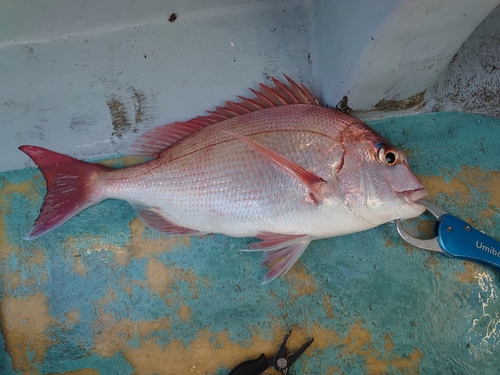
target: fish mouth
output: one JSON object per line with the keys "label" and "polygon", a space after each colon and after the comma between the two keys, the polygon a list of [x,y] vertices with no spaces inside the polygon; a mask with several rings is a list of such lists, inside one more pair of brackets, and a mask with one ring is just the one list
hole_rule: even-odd
{"label": "fish mouth", "polygon": [[417,201],[422,198],[426,196],[428,192],[424,187],[412,190],[401,191],[405,199],[409,204],[421,206]]}

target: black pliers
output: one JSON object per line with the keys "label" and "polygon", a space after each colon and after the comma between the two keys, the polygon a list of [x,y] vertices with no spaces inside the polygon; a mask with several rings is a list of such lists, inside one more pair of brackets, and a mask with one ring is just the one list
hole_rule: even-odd
{"label": "black pliers", "polygon": [[287,354],[286,344],[291,334],[292,330],[291,328],[286,334],[276,353],[273,358],[267,358],[263,353],[256,359],[243,362],[234,368],[228,375],[259,375],[269,367],[273,367],[284,375],[288,375],[290,367],[307,348],[311,345],[314,340],[313,338],[309,338],[297,351],[288,355]]}

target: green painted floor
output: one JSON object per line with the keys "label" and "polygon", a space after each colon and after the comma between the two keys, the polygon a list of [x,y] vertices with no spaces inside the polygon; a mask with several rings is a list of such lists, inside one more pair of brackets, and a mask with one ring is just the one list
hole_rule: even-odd
{"label": "green painted floor", "polygon": [[[23,241],[39,211],[44,193],[44,180],[37,168],[0,173],[0,237],[1,307],[0,374],[223,374],[244,359],[273,353],[288,327],[295,327],[289,347],[296,348],[310,335],[316,341],[292,368],[292,374],[497,374],[500,364],[500,301],[498,295],[500,273],[484,267],[411,248],[400,241],[392,223],[365,232],[313,242],[294,268],[285,277],[264,285],[259,284],[268,268],[260,265],[261,254],[240,252],[252,239],[233,239],[220,235],[186,238],[162,236],[144,227],[126,202],[106,201],[81,213],[62,227],[35,241]],[[410,163],[430,193],[428,199],[494,237],[500,238],[500,119],[453,113],[436,113],[371,122],[371,126],[406,151]],[[429,230],[429,223],[412,221],[405,225],[423,233]]]}

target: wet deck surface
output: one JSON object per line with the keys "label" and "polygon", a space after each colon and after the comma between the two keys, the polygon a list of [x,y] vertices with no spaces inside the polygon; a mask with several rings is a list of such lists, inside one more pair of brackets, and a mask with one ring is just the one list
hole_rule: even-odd
{"label": "wet deck surface", "polygon": [[[465,373],[496,374],[500,364],[500,327],[499,272],[473,264],[404,246],[391,223],[362,233],[313,242],[294,268],[285,277],[265,285],[259,284],[268,268],[260,265],[261,254],[238,252],[253,239],[236,239],[218,235],[189,238],[170,238],[146,229],[126,202],[107,201],[87,210],[57,230],[35,241],[23,240],[39,211],[45,190],[43,177],[36,168],[0,173],[0,232],[1,314],[0,369],[2,374],[224,374],[242,360],[273,353],[288,327],[295,327],[289,347],[296,348],[310,335],[316,341],[293,367],[293,374],[398,374]],[[408,160],[430,193],[428,199],[494,237],[500,238],[500,120],[472,115],[441,113],[371,122],[373,127],[407,152]],[[429,232],[430,225],[408,221],[407,226],[421,232]]]}

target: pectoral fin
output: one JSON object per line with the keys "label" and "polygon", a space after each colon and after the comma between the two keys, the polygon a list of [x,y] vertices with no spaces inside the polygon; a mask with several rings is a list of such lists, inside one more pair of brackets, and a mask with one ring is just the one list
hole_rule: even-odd
{"label": "pectoral fin", "polygon": [[288,272],[297,261],[303,253],[308,246],[311,241],[300,241],[281,249],[272,251],[268,253],[264,256],[263,263],[266,263],[283,256],[283,259],[269,271],[266,274],[264,278],[263,284],[267,283],[273,280],[279,276],[282,276]]}
{"label": "pectoral fin", "polygon": [[264,278],[263,284],[267,283],[280,276],[282,276],[288,272],[300,257],[308,246],[311,240],[308,235],[287,235],[272,233],[262,233],[256,236],[264,241],[250,244],[248,249],[245,251],[265,251],[262,263],[265,264],[280,258],[284,258],[270,270],[266,274]]}
{"label": "pectoral fin", "polygon": [[227,133],[237,138],[253,148],[261,154],[295,177],[309,189],[313,196],[316,202],[320,203],[323,201],[324,197],[320,190],[320,188],[326,181],[322,178],[311,172],[294,162],[286,158],[275,151],[268,148],[254,141],[246,136],[229,131],[224,131]]}

